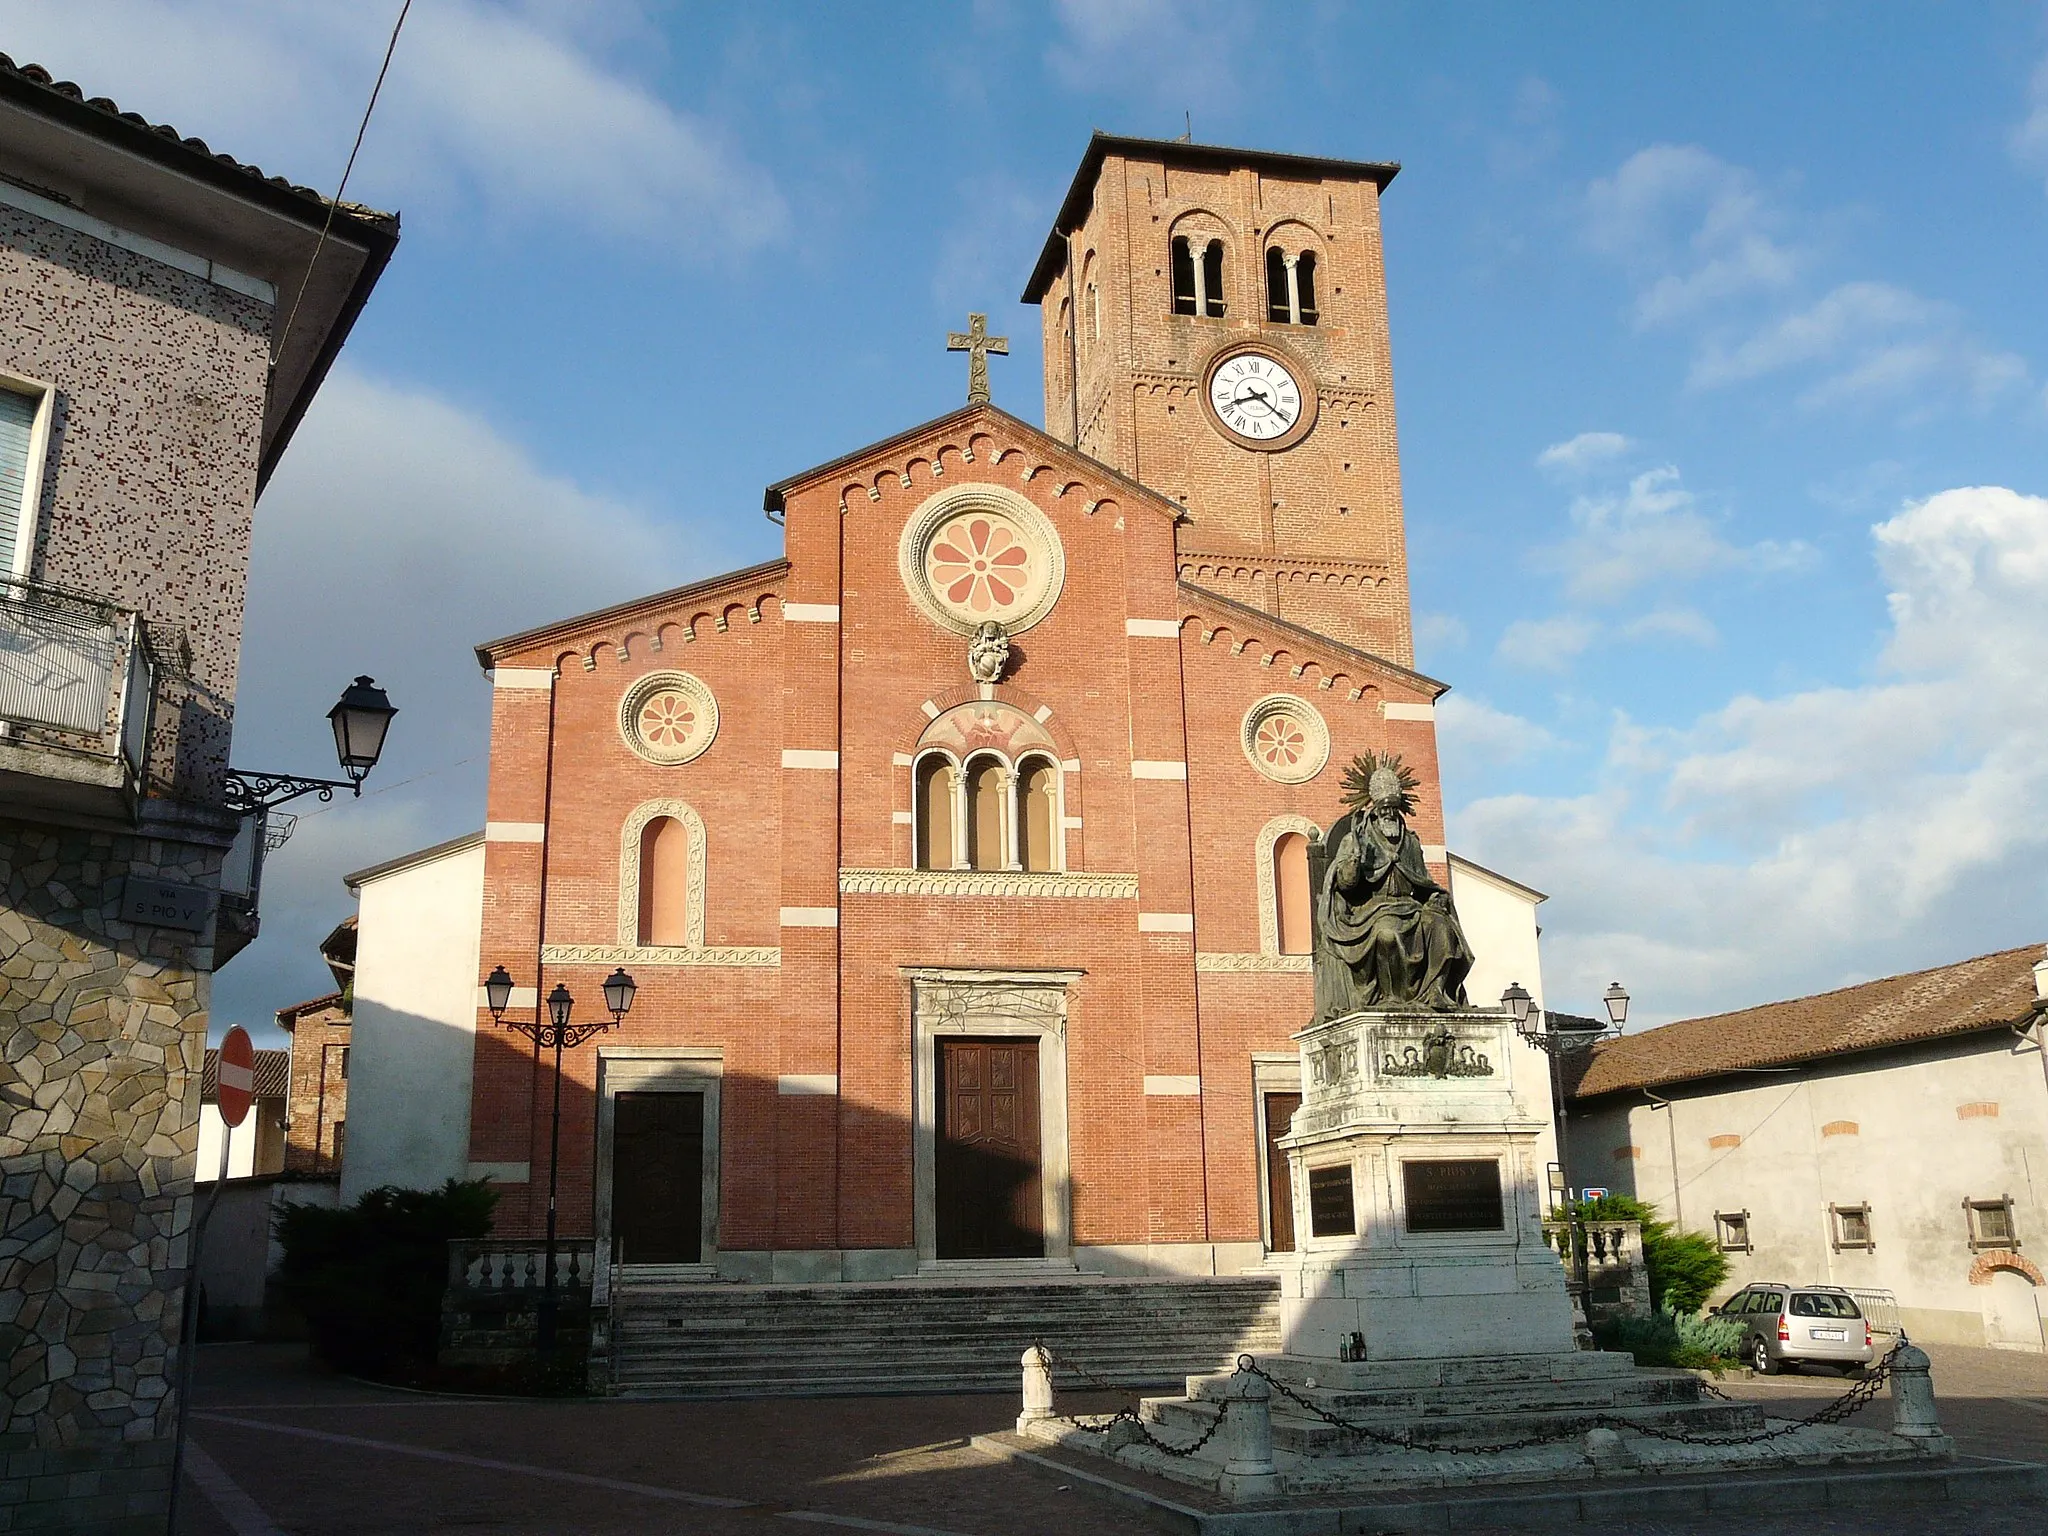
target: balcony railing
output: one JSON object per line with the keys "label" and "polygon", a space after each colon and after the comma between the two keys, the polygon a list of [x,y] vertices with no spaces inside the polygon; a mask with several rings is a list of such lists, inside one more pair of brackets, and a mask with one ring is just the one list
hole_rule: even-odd
{"label": "balcony railing", "polygon": [[[47,778],[87,792],[114,790],[131,802],[144,784],[156,671],[139,614],[90,596],[22,578],[0,577],[0,748],[10,748],[5,765],[9,780]],[[46,753],[52,758],[40,766],[30,758]]]}

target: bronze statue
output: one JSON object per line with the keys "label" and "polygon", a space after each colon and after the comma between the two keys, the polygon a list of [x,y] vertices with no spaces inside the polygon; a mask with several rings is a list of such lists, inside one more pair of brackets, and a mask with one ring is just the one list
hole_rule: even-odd
{"label": "bronze statue", "polygon": [[1315,895],[1314,1018],[1318,1022],[1363,1009],[1406,1007],[1448,1012],[1467,1005],[1463,982],[1474,961],[1448,894],[1428,873],[1419,841],[1405,819],[1413,813],[1415,778],[1395,756],[1368,754],[1355,759],[1345,776],[1345,803],[1353,807],[1310,852],[1310,873]]}

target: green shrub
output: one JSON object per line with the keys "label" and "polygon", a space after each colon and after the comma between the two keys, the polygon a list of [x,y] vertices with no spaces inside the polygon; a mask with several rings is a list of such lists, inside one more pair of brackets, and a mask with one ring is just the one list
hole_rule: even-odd
{"label": "green shrub", "polygon": [[314,1354],[337,1369],[380,1378],[433,1362],[438,1350],[441,1308],[451,1239],[476,1240],[488,1235],[497,1195],[487,1182],[450,1180],[438,1191],[410,1191],[388,1186],[368,1191],[349,1207],[334,1210],[288,1205],[277,1215],[276,1232],[283,1249],[279,1285],[307,1319]]}
{"label": "green shrub", "polygon": [[1719,1369],[1735,1361],[1743,1334],[1740,1325],[1715,1317],[1704,1317],[1661,1310],[1650,1317],[1614,1317],[1593,1325],[1594,1340],[1604,1349],[1630,1353],[1639,1366],[1674,1366],[1691,1369]]}
{"label": "green shrub", "polygon": [[1633,1197],[1609,1194],[1569,1206],[1570,1213],[1588,1220],[1633,1220],[1641,1227],[1645,1266],[1653,1307],[1685,1314],[1697,1312],[1726,1279],[1730,1264],[1714,1240],[1696,1232],[1676,1232],[1670,1224],[1658,1217],[1652,1204]]}
{"label": "green shrub", "polygon": [[1681,1351],[1692,1351],[1706,1358],[1733,1361],[1739,1358],[1746,1330],[1740,1321],[1712,1314],[1681,1314],[1673,1316]]}

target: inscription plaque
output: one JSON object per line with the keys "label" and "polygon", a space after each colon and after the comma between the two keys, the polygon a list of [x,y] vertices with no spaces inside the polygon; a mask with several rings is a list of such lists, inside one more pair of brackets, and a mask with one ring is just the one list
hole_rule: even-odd
{"label": "inscription plaque", "polygon": [[1348,1163],[1334,1166],[1311,1169],[1309,1173],[1309,1197],[1312,1234],[1317,1237],[1352,1236],[1356,1231],[1351,1168]]}
{"label": "inscription plaque", "polygon": [[1414,1233],[1498,1231],[1504,1228],[1500,1165],[1494,1158],[1463,1160],[1414,1160],[1402,1162],[1407,1231]]}

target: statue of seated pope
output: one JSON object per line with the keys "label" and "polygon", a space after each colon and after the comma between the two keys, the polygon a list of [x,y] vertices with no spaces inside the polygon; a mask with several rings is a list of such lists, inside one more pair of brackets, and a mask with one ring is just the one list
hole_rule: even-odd
{"label": "statue of seated pope", "polygon": [[1369,755],[1356,759],[1344,778],[1351,811],[1333,825],[1312,859],[1316,924],[1314,968],[1316,1022],[1367,1009],[1408,1008],[1448,1011],[1466,1006],[1464,982],[1474,959],[1446,889],[1429,874],[1418,837],[1406,823],[1414,808],[1414,778],[1397,757]]}

